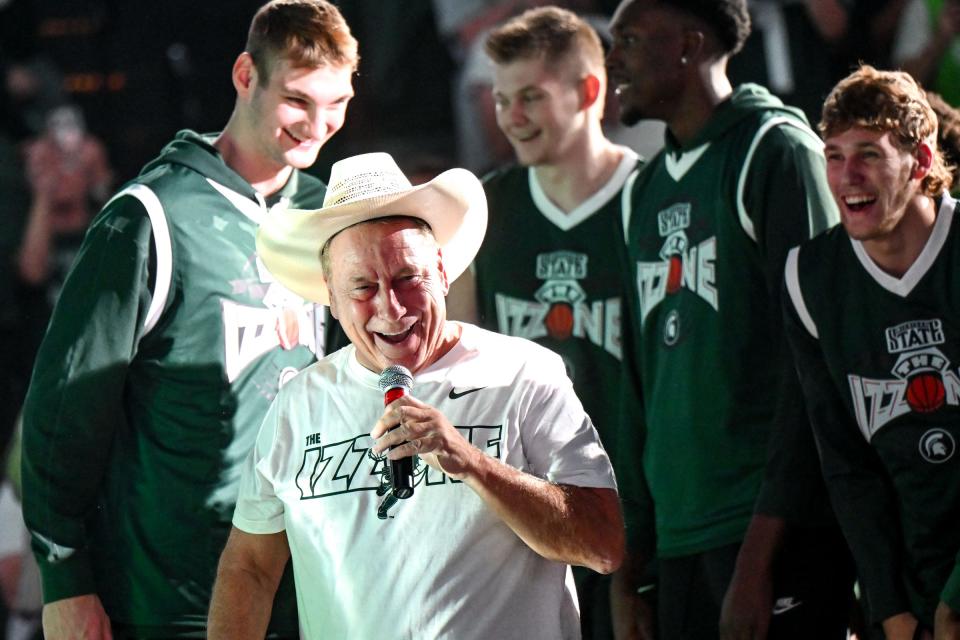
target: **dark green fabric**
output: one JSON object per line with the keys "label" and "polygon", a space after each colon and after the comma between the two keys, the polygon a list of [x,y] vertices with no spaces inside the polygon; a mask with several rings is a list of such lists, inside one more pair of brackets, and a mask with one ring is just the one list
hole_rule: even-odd
{"label": "dark green fabric", "polygon": [[[625,502],[649,503],[648,491],[655,513],[628,514],[627,522],[640,534],[654,518],[659,557],[686,556],[739,541],[752,514],[762,480],[768,440],[775,426],[787,351],[781,328],[779,298],[784,260],[789,248],[837,221],[837,213],[826,185],[822,146],[799,111],[787,107],[758,85],[742,85],[721,105],[693,141],[681,147],[668,131],[665,149],[643,168],[634,186],[628,232],[631,287],[623,328],[635,345],[624,353],[627,368],[637,376],[643,420],[627,415],[621,438],[635,440],[633,463],[620,462],[617,471],[642,470],[644,475],[617,476]],[[790,491],[771,487],[771,495],[790,501]],[[642,435],[628,432],[644,428]],[[742,199],[743,218],[737,202]]]}
{"label": "dark green fabric", "polygon": [[[35,367],[25,411],[23,460],[24,512],[43,577],[45,601],[96,591],[114,623],[139,636],[140,629],[170,637],[203,630],[217,563],[229,531],[241,466],[253,443],[262,418],[283,380],[315,359],[301,325],[300,344],[289,349],[279,347],[277,309],[297,309],[314,315],[309,337],[321,348],[324,310],[281,295],[255,257],[254,236],[258,225],[208,182],[208,178],[249,200],[248,210],[261,211],[252,187],[225,165],[207,137],[183,131],[134,182],[148,187],[161,203],[172,243],[172,284],[158,323],[147,333],[143,329],[156,287],[158,259],[151,222],[141,201],[128,194],[113,199],[94,220],[62,292]],[[272,201],[285,197],[294,208],[320,207],[325,187],[316,179],[297,171]],[[296,633],[293,580],[286,580],[275,610],[280,630]],[[66,561],[57,561],[47,541],[78,550]]]}
{"label": "dark green fabric", "polygon": [[609,194],[611,198],[594,213],[568,231],[560,228],[540,212],[531,195],[528,168],[512,167],[486,177],[484,184],[489,210],[488,230],[475,262],[478,305],[482,326],[500,333],[528,338],[561,355],[578,396],[608,449],[616,426],[620,379],[622,274],[625,262],[621,216],[621,190]]}
{"label": "dark green fabric", "polygon": [[960,324],[956,310],[960,296],[956,275],[960,266],[960,245],[957,241],[959,218],[955,212],[945,243],[910,289],[896,293],[878,283],[858,258],[846,233],[839,227],[801,247],[798,260],[799,290],[817,334],[811,335],[792,304],[787,306],[787,326],[803,384],[831,498],[857,563],[861,582],[875,621],[909,610],[931,628],[935,609],[942,596],[957,610],[960,540],[960,458],[957,447],[960,442]]}

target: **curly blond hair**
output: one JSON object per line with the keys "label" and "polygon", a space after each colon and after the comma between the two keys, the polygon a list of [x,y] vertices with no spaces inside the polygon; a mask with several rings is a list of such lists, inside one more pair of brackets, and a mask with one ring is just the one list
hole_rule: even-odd
{"label": "curly blond hair", "polygon": [[825,139],[854,127],[892,133],[893,141],[903,150],[914,151],[921,142],[927,142],[934,151],[931,169],[920,186],[924,194],[935,198],[952,185],[952,176],[937,145],[938,120],[937,115],[930,105],[923,89],[908,73],[900,71],[880,71],[869,65],[862,65],[835,86],[824,103],[819,130]]}

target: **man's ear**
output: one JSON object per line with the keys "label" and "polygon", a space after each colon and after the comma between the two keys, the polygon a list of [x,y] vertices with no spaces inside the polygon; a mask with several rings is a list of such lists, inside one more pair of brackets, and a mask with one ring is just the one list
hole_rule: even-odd
{"label": "man's ear", "polygon": [[915,165],[912,177],[921,181],[930,171],[932,167],[934,155],[934,149],[927,141],[921,141],[918,145],[915,154],[916,165]]}
{"label": "man's ear", "polygon": [[687,29],[684,31],[683,46],[681,53],[680,64],[685,67],[691,61],[698,60],[703,53],[704,48],[706,44],[706,38],[704,32],[696,29]]}
{"label": "man's ear", "polygon": [[601,90],[601,83],[599,78],[593,74],[588,74],[582,81],[581,85],[583,93],[581,109],[588,109],[594,105],[600,96]]}
{"label": "man's ear", "polygon": [[248,52],[243,52],[237,58],[234,63],[232,70],[232,81],[238,95],[245,98],[249,98],[252,94],[257,82],[258,77],[255,65],[251,56]]}

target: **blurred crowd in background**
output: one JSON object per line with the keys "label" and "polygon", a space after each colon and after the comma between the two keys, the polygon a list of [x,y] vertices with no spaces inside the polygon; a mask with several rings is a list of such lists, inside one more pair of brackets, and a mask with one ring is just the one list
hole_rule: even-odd
{"label": "blurred crowd in background", "polygon": [[[4,346],[0,376],[0,461],[12,438],[33,359],[58,291],[88,223],[115,188],[132,178],[179,128],[208,132],[227,120],[235,98],[228,70],[246,37],[245,29],[262,0],[137,3],[103,0],[0,0],[0,209],[4,224],[0,249],[0,324]],[[407,174],[426,179],[446,168],[460,165],[481,174],[512,159],[511,149],[496,126],[490,89],[491,70],[481,45],[486,30],[529,7],[548,3],[536,0],[338,0],[340,8],[360,44],[361,61],[346,127],[324,148],[311,172],[326,180],[330,165],[340,158],[369,151],[390,151]],[[744,49],[731,61],[730,76],[734,82],[758,82],[803,111],[814,126],[827,91],[860,60],[881,68],[903,68],[956,107],[960,102],[960,0],[756,0],[750,3],[754,29]],[[0,539],[0,583],[6,608],[25,613],[40,606],[35,593],[3,578],[18,561],[18,545]],[[605,119],[608,136],[648,157],[662,145],[662,124],[646,123],[624,130],[612,114]],[[587,17],[609,43],[607,26],[617,0],[551,1]],[[615,98],[611,95],[607,112],[616,113]]]}

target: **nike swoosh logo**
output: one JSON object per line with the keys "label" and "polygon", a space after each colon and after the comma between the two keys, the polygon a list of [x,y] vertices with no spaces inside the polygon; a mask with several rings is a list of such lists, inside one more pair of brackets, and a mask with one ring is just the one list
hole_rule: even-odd
{"label": "nike swoosh logo", "polygon": [[480,387],[466,390],[458,393],[455,389],[451,389],[449,395],[449,399],[457,399],[485,388],[487,387]]}
{"label": "nike swoosh logo", "polygon": [[781,598],[776,601],[772,611],[772,615],[780,615],[792,609],[802,605],[802,601],[797,601],[792,598]]}

